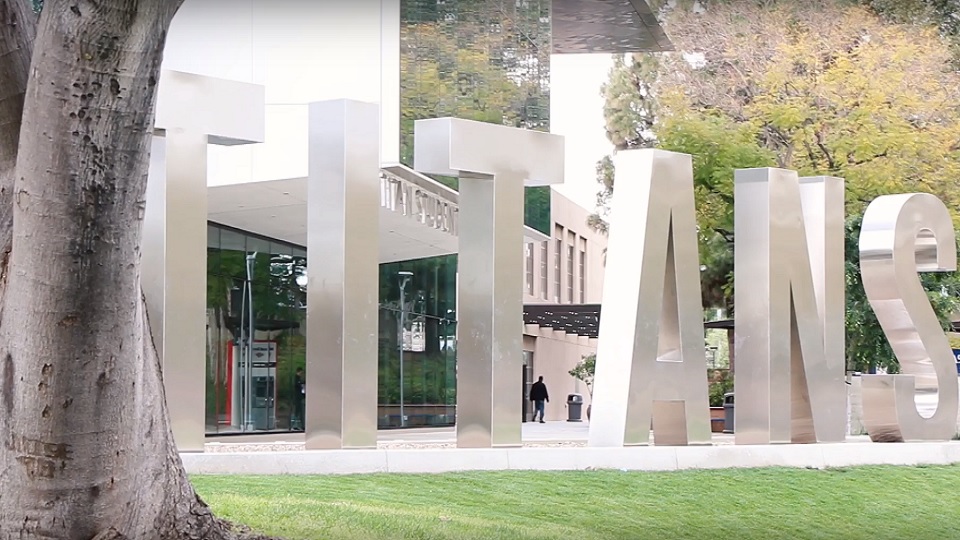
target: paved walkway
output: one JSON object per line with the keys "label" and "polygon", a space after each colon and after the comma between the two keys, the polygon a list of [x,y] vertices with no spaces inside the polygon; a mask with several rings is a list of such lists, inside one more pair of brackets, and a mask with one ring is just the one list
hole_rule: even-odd
{"label": "paved walkway", "polygon": [[[584,442],[588,439],[589,427],[589,422],[577,422],[555,421],[542,424],[530,422],[521,424],[522,428],[522,438],[524,442],[565,441],[580,441]],[[454,427],[438,428],[382,430],[378,432],[378,440],[382,442],[431,442],[435,443],[450,442],[455,442],[456,436]]]}
{"label": "paved walkway", "polygon": [[[205,446],[205,452],[238,452],[293,451],[304,450],[304,433],[232,436],[213,438]],[[543,423],[522,423],[522,438],[524,446],[537,447],[586,446],[589,430],[589,424],[584,422],[579,423],[560,421]],[[378,433],[378,448],[383,449],[452,448],[456,447],[456,434],[454,426],[441,428],[420,428],[381,430]]]}
{"label": "paved walkway", "polygon": [[[522,423],[522,436],[523,446],[528,448],[585,447],[589,433],[589,424],[585,422],[579,423],[559,421],[543,423]],[[457,447],[455,427],[382,430],[378,432],[378,449],[384,450],[399,449],[436,449]],[[209,453],[262,452],[281,451],[285,452],[305,450],[303,433],[289,433],[258,436],[228,437],[216,438],[206,444],[205,451]],[[734,434],[712,433],[713,445],[732,445],[734,441]],[[867,436],[850,436],[847,441],[861,443],[870,441]]]}
{"label": "paved walkway", "polygon": [[848,437],[846,443],[735,446],[733,434],[713,433],[713,445],[680,447],[656,446],[609,448],[586,447],[589,430],[588,423],[549,422],[522,424],[523,447],[470,449],[456,448],[455,428],[429,428],[379,431],[377,449],[306,451],[302,434],[276,434],[254,438],[225,437],[209,442],[203,453],[185,453],[181,456],[189,474],[240,474],[261,475],[284,474],[356,474],[394,472],[401,473],[433,473],[478,470],[572,470],[611,469],[648,471],[740,467],[795,467],[816,468],[864,465],[908,465],[960,463],[960,442],[875,444],[866,437]]}
{"label": "paved walkway", "polygon": [[[240,452],[301,451],[305,449],[303,433],[272,433],[268,434],[210,437],[205,447],[205,452]],[[522,423],[522,439],[524,447],[585,447],[589,432],[589,422],[550,421],[543,424],[531,422]],[[431,449],[456,447],[456,433],[454,427],[379,430],[378,434],[378,449]],[[926,392],[917,394],[916,403],[921,416],[931,417],[937,408],[937,393]],[[713,445],[728,445],[734,443],[734,434],[712,433]],[[869,436],[849,436],[847,442],[869,443]]]}
{"label": "paved walkway", "polygon": [[[394,472],[401,473],[432,473],[477,470],[579,470],[598,469],[643,470],[671,470],[740,467],[795,467],[816,468],[864,465],[908,465],[960,463],[960,442],[873,444],[866,436],[848,437],[845,443],[735,446],[733,434],[712,433],[713,445],[680,447],[654,446],[611,448],[586,447],[589,431],[588,422],[522,423],[522,447],[471,449],[456,448],[456,433],[453,427],[379,431],[377,449],[306,451],[303,433],[280,433],[209,438],[204,452],[180,454],[190,474],[352,474]],[[933,412],[929,396],[923,396],[918,407],[925,416]]]}

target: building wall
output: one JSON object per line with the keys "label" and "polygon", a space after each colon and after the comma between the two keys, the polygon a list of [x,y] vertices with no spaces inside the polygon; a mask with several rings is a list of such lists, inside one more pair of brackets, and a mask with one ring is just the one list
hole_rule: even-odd
{"label": "building wall", "polygon": [[550,55],[551,37],[550,0],[526,0],[515,2],[496,0],[401,0],[401,31],[400,35],[401,83],[401,161],[412,167],[414,124],[416,120],[447,116],[544,131],[549,129]]}
{"label": "building wall", "polygon": [[533,352],[533,380],[542,375],[550,396],[550,402],[546,404],[545,417],[546,421],[564,421],[569,417],[566,402],[568,394],[575,393],[582,394],[584,401],[581,417],[586,422],[586,409],[590,402],[589,392],[585,384],[571,377],[568,372],[585,356],[596,351],[596,339],[576,336],[534,326],[527,326],[525,330],[524,348]]}
{"label": "building wall", "polygon": [[[263,85],[266,93],[266,142],[246,147],[209,147],[208,185],[218,185],[307,176],[307,103],[319,100],[348,98],[380,104],[385,99],[384,74],[391,70],[385,48],[393,47],[384,31],[385,25],[400,25],[382,10],[384,0],[355,0],[351,2],[314,2],[235,0],[187,0],[174,21],[165,51],[164,68]],[[401,74],[401,87],[422,98],[422,108],[433,116],[448,114],[470,118],[471,107],[479,111],[477,119],[532,129],[549,129],[549,0],[533,0],[509,4],[493,0],[475,2],[447,0],[441,22],[432,29],[462,42],[457,24],[469,19],[487,35],[470,43],[484,43],[483,51],[460,45],[452,50],[462,63],[447,71],[436,68],[436,76],[452,76],[454,93],[430,95],[433,60],[443,55],[433,54],[415,70]],[[599,302],[605,239],[591,231],[585,223],[589,212],[549,188],[527,191],[526,223],[556,237],[542,246],[530,246],[535,282],[525,301],[554,303],[558,286],[560,303]],[[542,371],[554,396],[547,418],[565,419],[565,396],[572,391],[587,392],[565,372],[590,351],[589,341],[544,330],[534,342],[535,368]],[[445,390],[453,390],[446,350],[439,369],[412,371],[413,375],[443,386]],[[507,72],[496,84],[523,79],[522,92],[501,92],[488,82],[498,67]],[[404,2],[405,37],[408,45],[418,37],[411,14],[416,2]],[[215,395],[210,422],[215,430],[221,421]],[[430,314],[428,318],[442,320],[443,332],[448,334],[446,314]],[[451,393],[444,391],[442,399],[422,399],[449,405]],[[423,50],[437,47],[426,39],[414,44]],[[228,285],[228,272],[219,270],[216,279]],[[404,111],[405,128],[416,116]],[[384,388],[395,377],[381,374]],[[469,70],[464,67],[470,62],[487,67]],[[568,249],[572,245],[575,258],[571,269]],[[419,2],[438,11],[440,3]],[[388,313],[384,312],[385,325],[394,328]],[[383,348],[393,351],[397,336]],[[384,138],[400,138],[398,133],[383,133]],[[476,101],[499,95],[488,104]],[[217,352],[212,365],[224,362]],[[546,269],[546,285],[538,274]],[[382,395],[388,406],[396,400]],[[381,297],[384,304],[395,300]],[[228,341],[219,335],[217,343]],[[411,363],[418,359],[411,351]],[[401,88],[395,96],[399,104]]]}
{"label": "building wall", "polygon": [[[525,245],[524,270],[524,304],[592,304],[601,302],[604,270],[604,253],[607,241],[606,236],[591,229],[587,224],[590,212],[572,201],[556,190],[551,190],[551,239],[543,243],[529,242]],[[572,246],[574,255],[571,281],[569,250]],[[580,263],[581,251],[584,256],[582,269]],[[581,275],[583,285],[581,294]]]}
{"label": "building wall", "polygon": [[209,147],[209,185],[215,185],[303,177],[307,176],[307,104],[314,101],[346,98],[375,103],[381,103],[383,68],[381,50],[383,45],[381,0],[353,0],[349,2],[304,2],[296,0],[187,0],[173,20],[164,53],[163,68],[263,85],[266,99],[266,139],[263,144],[237,147]]}
{"label": "building wall", "polygon": [[[400,161],[413,168],[414,125],[417,120],[441,117],[454,117],[542,131],[549,131],[550,53],[551,39],[550,0],[525,0],[521,2],[504,2],[500,0],[400,0]],[[549,187],[536,187],[526,189],[524,224],[549,235]],[[435,177],[450,187],[457,189],[457,178]]]}
{"label": "building wall", "polygon": [[[551,239],[541,243],[528,242],[525,246],[524,272],[525,276],[524,303],[529,304],[595,304],[601,301],[604,271],[604,253],[606,246],[606,236],[592,230],[586,223],[591,213],[556,190],[551,191]],[[533,378],[543,376],[552,397],[546,408],[546,420],[551,421],[567,420],[567,394],[580,393],[584,399],[582,418],[586,421],[586,408],[590,402],[589,392],[585,384],[569,375],[569,371],[585,356],[596,352],[596,339],[572,335],[528,324],[524,330],[524,349],[533,353]],[[569,251],[572,246],[574,255],[571,279]],[[579,264],[583,252],[583,267]]]}

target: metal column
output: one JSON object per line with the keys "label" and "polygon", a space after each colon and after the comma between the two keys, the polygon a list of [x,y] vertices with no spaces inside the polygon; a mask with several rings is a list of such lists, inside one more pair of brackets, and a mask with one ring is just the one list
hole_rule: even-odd
{"label": "metal column", "polygon": [[308,236],[306,411],[306,444],[308,449],[375,447],[377,442],[378,327],[379,255],[379,110],[378,105],[347,100],[310,103],[309,120]]}

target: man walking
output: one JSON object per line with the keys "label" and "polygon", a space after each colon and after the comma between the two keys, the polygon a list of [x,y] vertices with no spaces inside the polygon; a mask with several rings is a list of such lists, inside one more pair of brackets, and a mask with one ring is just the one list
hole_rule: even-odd
{"label": "man walking", "polygon": [[546,386],[543,381],[543,376],[539,376],[538,381],[531,386],[530,393],[530,398],[535,404],[533,419],[536,420],[538,412],[540,416],[539,422],[544,424],[545,402],[549,402],[549,396]]}

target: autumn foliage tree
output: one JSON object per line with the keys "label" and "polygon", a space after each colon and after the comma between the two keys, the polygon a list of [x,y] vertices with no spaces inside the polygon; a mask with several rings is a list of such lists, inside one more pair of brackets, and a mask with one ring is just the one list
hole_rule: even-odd
{"label": "autumn foliage tree", "polygon": [[0,0],[0,303],[0,539],[221,539],[238,537],[229,525],[216,519],[190,486],[172,439],[157,358],[140,288],[140,238],[157,88],[167,29],[182,0],[46,0],[38,18],[30,0]]}
{"label": "autumn foliage tree", "polygon": [[[840,0],[787,0],[758,2],[703,2],[663,11],[664,25],[678,52],[655,56],[637,55],[616,65],[604,90],[607,101],[621,111],[655,110],[655,119],[637,119],[636,114],[607,115],[609,138],[617,149],[630,147],[632,133],[649,133],[659,148],[693,154],[702,254],[706,268],[703,297],[707,306],[733,307],[732,254],[733,170],[739,168],[772,166],[795,169],[802,175],[828,175],[846,178],[848,215],[857,217],[877,195],[918,191],[936,194],[951,208],[957,210],[960,196],[955,180],[960,172],[960,73],[951,68],[952,52],[937,25],[929,21],[897,22],[860,3]],[[866,302],[850,307],[860,310],[848,317],[848,354],[857,368],[880,364],[896,370],[896,359],[878,342],[866,348],[863,334],[871,323]],[[945,318],[957,303],[955,297],[940,294],[954,288],[944,285],[933,292],[940,315]],[[857,260],[848,260],[848,285],[855,288],[859,282]],[[613,189],[611,174],[601,175],[601,204]],[[862,290],[851,290],[848,296],[862,296]]]}

